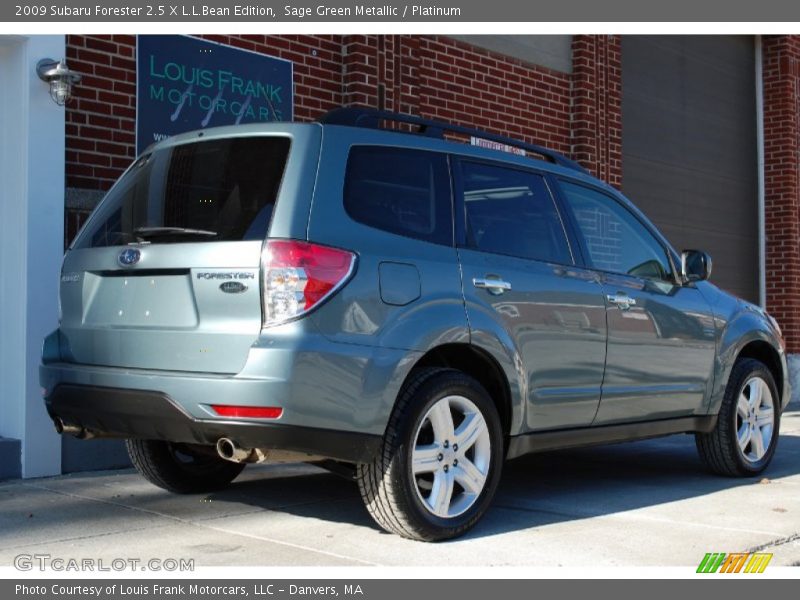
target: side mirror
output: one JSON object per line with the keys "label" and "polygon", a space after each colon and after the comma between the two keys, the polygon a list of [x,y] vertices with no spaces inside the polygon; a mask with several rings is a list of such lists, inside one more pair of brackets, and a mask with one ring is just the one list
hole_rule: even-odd
{"label": "side mirror", "polygon": [[705,252],[697,250],[683,250],[681,258],[681,264],[682,275],[685,281],[703,281],[709,279],[712,269],[712,261],[710,255]]}

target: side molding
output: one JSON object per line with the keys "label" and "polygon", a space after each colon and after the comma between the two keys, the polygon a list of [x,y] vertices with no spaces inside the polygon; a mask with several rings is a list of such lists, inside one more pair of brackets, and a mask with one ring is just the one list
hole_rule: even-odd
{"label": "side molding", "polygon": [[717,419],[716,415],[660,420],[657,421],[553,431],[535,432],[510,438],[507,460],[527,454],[537,452],[629,441],[636,441],[679,433],[710,432],[716,424]]}

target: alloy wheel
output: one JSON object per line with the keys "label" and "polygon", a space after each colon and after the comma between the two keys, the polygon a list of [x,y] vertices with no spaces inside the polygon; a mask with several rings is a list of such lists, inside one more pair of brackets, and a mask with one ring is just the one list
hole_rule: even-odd
{"label": "alloy wheel", "polygon": [[769,449],[772,440],[775,418],[775,410],[773,397],[768,383],[759,377],[753,377],[747,381],[743,387],[738,399],[736,413],[737,439],[739,447],[744,458],[751,463],[757,462],[763,458]]}
{"label": "alloy wheel", "polygon": [[411,459],[411,468],[417,494],[423,505],[429,512],[441,518],[452,518],[464,513],[476,502],[485,486],[490,468],[492,451],[489,430],[483,415],[473,402],[462,396],[447,396],[439,400],[427,411],[415,433]]}

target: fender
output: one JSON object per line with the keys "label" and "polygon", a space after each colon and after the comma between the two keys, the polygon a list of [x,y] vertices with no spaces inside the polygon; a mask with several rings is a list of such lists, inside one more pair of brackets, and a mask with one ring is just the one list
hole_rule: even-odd
{"label": "fender", "polygon": [[[736,299],[728,297],[713,307],[720,332],[718,339],[717,356],[715,362],[713,387],[707,405],[707,414],[718,414],[725,393],[725,389],[734,364],[744,348],[752,342],[764,342],[771,347],[779,358],[783,380],[775,382],[782,387],[781,407],[786,407],[790,394],[787,362],[784,348],[776,341],[781,339],[779,333],[762,311],[757,307]],[[727,317],[724,309],[730,310]]]}

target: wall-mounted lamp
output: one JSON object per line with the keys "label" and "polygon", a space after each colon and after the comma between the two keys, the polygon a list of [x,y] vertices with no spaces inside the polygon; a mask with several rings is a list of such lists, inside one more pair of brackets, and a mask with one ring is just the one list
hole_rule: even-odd
{"label": "wall-mounted lamp", "polygon": [[68,68],[65,59],[58,61],[49,58],[38,61],[36,69],[39,78],[49,84],[49,93],[54,102],[60,106],[64,106],[70,99],[72,95],[72,86],[81,80],[80,74]]}

